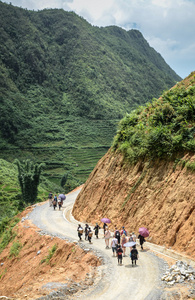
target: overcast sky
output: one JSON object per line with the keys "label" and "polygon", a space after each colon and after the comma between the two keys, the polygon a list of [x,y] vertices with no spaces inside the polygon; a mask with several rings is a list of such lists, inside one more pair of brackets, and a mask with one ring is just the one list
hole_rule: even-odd
{"label": "overcast sky", "polygon": [[[115,25],[123,28],[127,30],[134,29],[138,29],[153,48],[162,55],[165,60],[175,72],[183,78],[187,76],[193,71],[195,71],[195,0],[11,0],[13,5],[29,9],[40,10],[47,8],[62,8],[67,11],[73,11],[84,18],[90,23],[94,25],[101,26]],[[9,3],[10,1],[2,1]]]}

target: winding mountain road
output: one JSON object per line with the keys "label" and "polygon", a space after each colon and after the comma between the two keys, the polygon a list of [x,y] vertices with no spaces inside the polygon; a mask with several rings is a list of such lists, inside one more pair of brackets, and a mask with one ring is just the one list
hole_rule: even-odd
{"label": "winding mountain road", "polygon": [[[131,266],[131,262],[129,256],[124,257],[122,266],[118,265],[116,257],[113,257],[111,249],[105,249],[105,242],[103,238],[102,230],[100,230],[100,239],[92,238],[92,244],[89,244],[88,241],[83,241],[84,247],[94,251],[103,259],[104,263],[100,268],[101,278],[98,283],[82,293],[79,297],[81,299],[116,300],[122,300],[126,299],[131,300],[148,300],[159,299],[163,292],[159,286],[160,281],[159,279],[165,266],[164,262],[149,251],[141,251],[138,245],[139,256],[138,265],[133,267]],[[36,206],[34,210],[29,217],[35,225],[49,234],[66,238],[70,241],[74,241],[78,242],[77,229],[78,222],[72,217],[71,212],[74,202],[80,190],[79,189],[69,194],[64,202],[62,211],[57,210],[55,211],[49,206],[48,202],[40,206]],[[127,249],[127,254],[129,254],[129,249]]]}

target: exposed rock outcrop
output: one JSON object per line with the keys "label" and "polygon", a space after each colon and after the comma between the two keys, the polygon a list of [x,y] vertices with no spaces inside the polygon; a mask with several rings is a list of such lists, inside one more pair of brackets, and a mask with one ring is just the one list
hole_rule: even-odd
{"label": "exposed rock outcrop", "polygon": [[134,167],[124,163],[123,158],[120,154],[113,154],[110,150],[99,162],[91,174],[77,198],[73,210],[73,214],[79,221],[100,222],[101,218],[106,216],[112,220],[111,228],[114,228],[114,225],[121,226],[125,225],[127,230],[138,232],[139,227],[146,226],[150,232],[150,241],[157,244],[164,245],[195,258],[195,177],[194,172],[187,169],[181,162],[195,162],[195,156],[188,154],[180,160],[178,164],[168,161],[162,161],[139,162]]}

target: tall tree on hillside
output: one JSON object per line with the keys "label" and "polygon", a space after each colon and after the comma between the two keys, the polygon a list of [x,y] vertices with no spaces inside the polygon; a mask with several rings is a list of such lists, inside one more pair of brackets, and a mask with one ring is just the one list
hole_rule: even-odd
{"label": "tall tree on hillside", "polygon": [[45,164],[41,163],[42,164],[35,164],[31,161],[28,159],[22,163],[17,159],[16,158],[15,162],[18,168],[18,178],[22,193],[23,201],[27,204],[32,204],[36,202],[38,191],[38,187],[40,182],[40,178],[41,172]]}
{"label": "tall tree on hillside", "polygon": [[66,173],[62,176],[60,184],[63,189],[67,181],[68,177],[68,173]]}

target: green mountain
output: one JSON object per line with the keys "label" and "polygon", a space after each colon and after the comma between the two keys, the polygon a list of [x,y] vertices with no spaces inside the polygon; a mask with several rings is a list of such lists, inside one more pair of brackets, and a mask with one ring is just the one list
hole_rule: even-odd
{"label": "green mountain", "polygon": [[46,175],[57,184],[64,173],[68,174],[71,186],[75,186],[86,179],[98,160],[109,148],[116,131],[116,126],[119,120],[138,106],[147,102],[172,86],[181,79],[166,63],[162,57],[150,46],[139,31],[135,30],[126,31],[115,26],[100,28],[92,26],[82,18],[71,12],[67,12],[61,9],[46,9],[42,11],[30,11],[0,2],[0,150],[0,157],[10,161],[15,158],[24,159],[29,158],[40,162],[44,161],[47,165]]}

